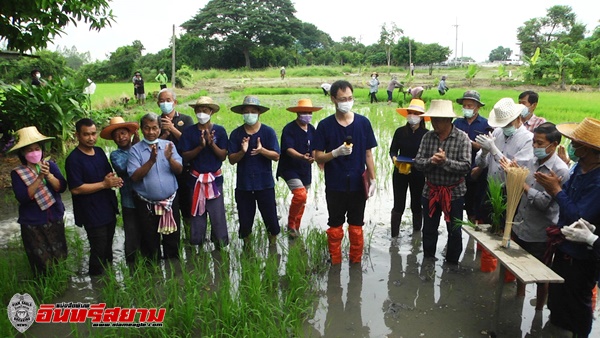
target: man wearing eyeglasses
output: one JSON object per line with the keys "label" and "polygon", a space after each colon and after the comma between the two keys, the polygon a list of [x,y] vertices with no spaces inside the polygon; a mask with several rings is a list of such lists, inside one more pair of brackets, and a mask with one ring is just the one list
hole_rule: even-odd
{"label": "man wearing eyeglasses", "polygon": [[327,117],[318,124],[314,138],[315,160],[320,164],[324,165],[326,189],[326,199],[329,216],[327,233],[329,250],[332,264],[340,264],[342,260],[341,244],[344,235],[343,225],[347,219],[350,247],[349,259],[351,263],[361,263],[364,242],[363,235],[364,213],[367,198],[375,193],[375,171],[372,150],[377,144],[370,121],[365,117],[351,111],[353,104],[353,87],[348,81],[340,80],[332,84],[330,90],[331,100],[335,107],[335,114]]}

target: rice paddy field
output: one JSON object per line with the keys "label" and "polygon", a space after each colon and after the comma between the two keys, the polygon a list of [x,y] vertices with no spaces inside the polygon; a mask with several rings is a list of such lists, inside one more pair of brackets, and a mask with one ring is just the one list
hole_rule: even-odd
{"label": "rice paddy field", "polygon": [[[231,244],[218,252],[210,242],[201,248],[182,242],[181,260],[128,267],[123,259],[123,230],[118,228],[114,244],[115,262],[107,274],[99,278],[87,277],[87,240],[83,231],[74,226],[68,215],[69,259],[51,275],[41,280],[32,277],[20,240],[15,211],[4,216],[0,262],[0,294],[5,305],[15,293],[30,293],[38,305],[62,302],[105,303],[107,307],[165,308],[164,326],[142,328],[92,327],[91,323],[34,324],[22,337],[404,337],[487,337],[493,318],[494,291],[499,280],[498,273],[479,272],[479,255],[467,235],[463,234],[464,251],[458,267],[444,265],[442,254],[447,236],[445,226],[441,226],[436,261],[424,261],[419,233],[413,234],[409,208],[404,212],[400,236],[397,240],[391,240],[389,222],[393,199],[391,185],[392,165],[388,152],[394,130],[407,122],[395,111],[403,95],[395,92],[393,104],[387,105],[384,78],[378,94],[379,103],[368,102],[367,76],[347,75],[346,79],[355,85],[355,112],[367,116],[373,125],[378,143],[374,151],[377,175],[377,193],[367,203],[365,219],[365,245],[362,265],[349,265],[347,257],[349,244],[346,235],[343,248],[344,258],[342,265],[331,267],[328,258],[326,234],[327,224],[323,173],[315,166],[299,240],[290,240],[284,235],[279,236],[276,248],[269,247],[260,214],[255,217],[252,250],[244,250],[237,234],[237,213],[234,200],[235,167],[224,161],[224,193]],[[334,112],[333,103],[321,92],[320,83],[343,77],[326,74],[307,78],[294,75],[294,70],[288,70],[288,78],[282,82],[275,69],[272,74],[225,74],[219,71],[199,76],[195,87],[179,90],[177,111],[194,116],[189,105],[200,95],[210,95],[222,108],[211,120],[230,131],[242,124],[242,116],[229,111],[230,107],[241,103],[245,95],[258,95],[262,105],[272,108],[260,117],[261,122],[272,127],[279,133],[296,115],[285,110],[303,97],[324,109],[313,114],[313,125]],[[516,284],[504,287],[498,333],[502,337],[530,337],[555,336],[546,326],[549,310],[535,312],[535,286],[529,285],[525,297],[516,297]],[[589,89],[577,92],[560,92],[541,90],[536,114],[556,123],[577,122],[588,116],[600,118],[600,91]],[[431,99],[456,99],[467,89],[477,89],[486,105],[479,112],[486,117],[496,101],[504,97],[516,98],[527,87],[503,88],[486,85],[469,87],[457,80],[443,98],[434,87],[423,94],[427,108]],[[99,84],[92,100],[93,108],[132,93],[131,83]],[[280,225],[285,229],[291,194],[283,181],[277,180],[276,195]],[[123,109],[126,120],[137,121],[145,111],[159,112],[157,105],[150,97],[143,107],[131,102]],[[0,315],[0,337],[17,336],[2,307]],[[115,149],[114,143],[98,139],[98,144],[108,152]],[[592,336],[600,336],[600,324],[594,323]],[[421,83],[434,82],[437,75],[429,78],[424,74]],[[63,197],[70,212],[70,196]],[[454,103],[455,112],[460,113],[460,107]],[[108,121],[96,121],[101,126]]]}

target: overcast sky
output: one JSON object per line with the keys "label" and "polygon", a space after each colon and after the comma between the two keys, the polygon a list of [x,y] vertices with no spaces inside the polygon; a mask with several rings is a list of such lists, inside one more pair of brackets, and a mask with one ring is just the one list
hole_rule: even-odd
{"label": "overcast sky", "polygon": [[[369,0],[363,1],[295,0],[294,4],[297,11],[296,17],[305,22],[310,22],[339,42],[343,36],[352,36],[366,45],[377,42],[382,24],[394,22],[404,31],[404,35],[423,43],[437,43],[450,48],[453,52],[458,51],[458,56],[469,56],[478,61],[486,60],[491,50],[501,46],[511,48],[517,54],[516,29],[529,19],[545,16],[547,9],[555,5],[570,5],[579,22],[586,24],[587,30],[591,31],[600,24],[600,0],[504,0],[498,1],[448,0],[411,1]],[[182,33],[178,26],[193,17],[208,1],[204,0],[146,0],[142,1],[126,0],[111,0],[111,6],[117,22],[100,32],[90,32],[84,24],[67,27],[63,36],[55,39],[55,44],[48,49],[54,50],[56,45],[71,47],[76,46],[79,52],[89,51],[94,59],[104,59],[119,46],[129,45],[135,40],[140,40],[146,49],[144,53],[154,53],[168,47],[174,23],[178,34]]]}

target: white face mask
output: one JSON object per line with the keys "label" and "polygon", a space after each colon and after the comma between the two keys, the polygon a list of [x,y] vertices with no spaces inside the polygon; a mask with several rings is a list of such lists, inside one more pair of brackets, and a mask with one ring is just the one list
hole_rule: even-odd
{"label": "white face mask", "polygon": [[250,126],[251,126],[257,123],[259,115],[260,114],[256,114],[248,113],[247,114],[243,114],[244,123]]}
{"label": "white face mask", "polygon": [[464,117],[468,119],[473,117],[474,113],[474,110],[472,109],[468,109],[464,108],[462,109],[463,115]]}
{"label": "white face mask", "polygon": [[211,115],[207,114],[202,112],[203,113],[200,113],[196,114],[197,119],[200,124],[205,124],[210,121]]}
{"label": "white face mask", "polygon": [[344,114],[350,112],[353,106],[353,100],[349,101],[343,102],[338,102],[337,105],[337,110]]}
{"label": "white face mask", "polygon": [[411,125],[415,125],[420,123],[421,119],[421,117],[417,115],[408,115],[407,118],[408,123]]}
{"label": "white face mask", "polygon": [[40,77],[41,79],[41,74],[40,73],[36,73],[35,76],[35,77],[39,79]]}

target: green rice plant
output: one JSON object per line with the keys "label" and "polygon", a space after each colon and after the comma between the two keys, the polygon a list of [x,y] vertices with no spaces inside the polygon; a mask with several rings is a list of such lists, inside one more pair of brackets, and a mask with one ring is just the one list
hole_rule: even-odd
{"label": "green rice plant", "polygon": [[490,217],[492,222],[492,226],[491,230],[493,233],[497,233],[502,230],[504,225],[502,221],[506,207],[506,200],[504,194],[503,184],[500,179],[489,176],[488,179],[488,194],[489,202],[491,206],[492,210]]}

